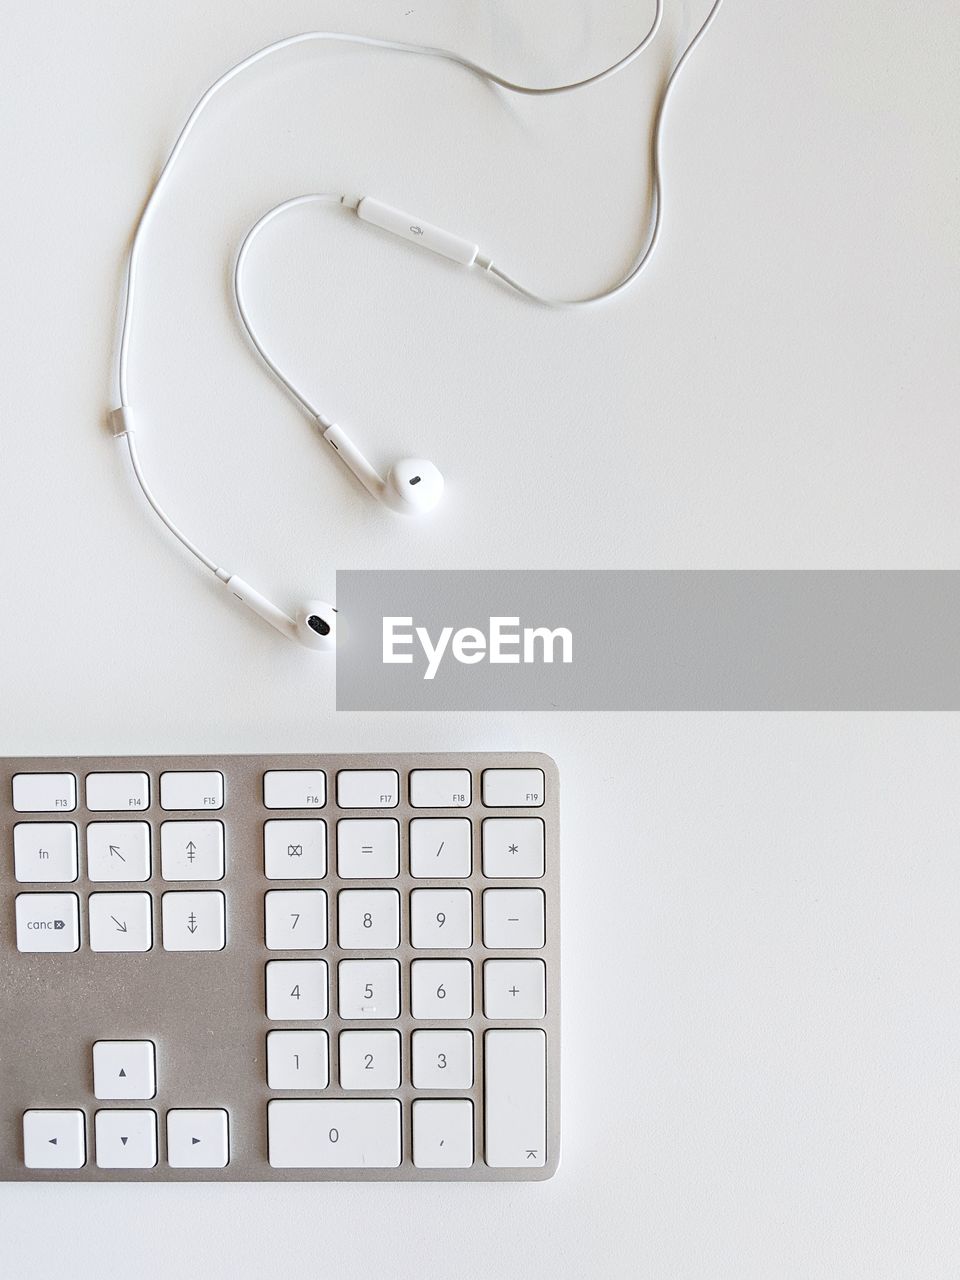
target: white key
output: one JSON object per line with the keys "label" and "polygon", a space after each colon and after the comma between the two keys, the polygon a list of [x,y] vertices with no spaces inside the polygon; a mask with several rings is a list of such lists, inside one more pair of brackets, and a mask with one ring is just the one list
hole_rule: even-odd
{"label": "white key", "polygon": [[265,946],[272,950],[322,950],[327,944],[327,904],[325,890],[272,890],[265,894]]}
{"label": "white key", "polygon": [[321,819],[268,820],[264,826],[264,868],[266,877],[272,879],[322,879],[326,873],[326,822]]}
{"label": "white key", "polygon": [[299,1100],[272,1100],[268,1105],[268,1145],[270,1166],[276,1168],[396,1168],[401,1163],[401,1107],[396,1099]]}
{"label": "white key", "polygon": [[165,821],[160,826],[161,875],[163,879],[173,881],[209,881],[222,879],[224,875],[224,827],[220,821]]}
{"label": "white key", "polygon": [[21,882],[46,883],[63,883],[75,881],[78,875],[77,830],[73,823],[28,823],[17,823],[13,829],[15,879]]}
{"label": "white key", "polygon": [[155,1111],[136,1109],[110,1109],[98,1111],[95,1116],[95,1145],[97,1167],[108,1169],[138,1169],[154,1167],[157,1163],[157,1119]]}
{"label": "white key", "polygon": [[79,947],[79,897],[71,893],[22,893],[16,897],[16,917],[17,947],[20,952],[64,953],[77,951]]}
{"label": "white key", "polygon": [[327,966],[324,960],[292,960],[288,961],[271,961],[266,964],[266,1014],[269,1019],[285,1021],[305,1020],[316,1021],[326,1018],[328,1010],[327,989]]}
{"label": "white key", "polygon": [[160,801],[162,809],[170,811],[193,811],[223,808],[224,776],[218,771],[170,771],[160,774]]}
{"label": "white key", "polygon": [[399,825],[395,819],[344,819],[337,822],[337,865],[339,877],[347,879],[366,878],[396,878],[399,874]]}
{"label": "white key", "polygon": [[89,811],[118,811],[147,809],[150,804],[150,786],[148,774],[141,772],[88,774],[85,781],[86,806]]}
{"label": "white key", "polygon": [[412,1082],[416,1089],[453,1089],[464,1090],[472,1087],[474,1074],[473,1051],[473,1036],[469,1030],[452,1029],[448,1030],[422,1030],[414,1032],[411,1039],[412,1051]]}
{"label": "white key", "polygon": [[544,961],[535,959],[486,960],[483,967],[483,993],[484,1015],[491,1019],[537,1019],[545,1016],[545,989],[546,977]]}
{"label": "white key", "polygon": [[413,770],[410,774],[410,802],[412,807],[437,808],[468,807],[471,801],[471,775],[469,769],[461,770]]}
{"label": "white key", "polygon": [[224,893],[217,891],[165,892],[162,897],[162,926],[163,948],[168,951],[215,951],[224,949],[226,944],[225,903]]}
{"label": "white key", "polygon": [[34,1109],[23,1112],[23,1131],[24,1165],[30,1169],[78,1169],[84,1166],[86,1159],[85,1136],[85,1120],[83,1112],[78,1110],[49,1110]]}
{"label": "white key", "polygon": [[486,948],[542,948],[544,944],[544,928],[545,899],[542,889],[488,889],[483,892],[483,941]]}
{"label": "white key", "polygon": [[267,1038],[267,1081],[270,1089],[325,1089],[329,1082],[328,1049],[327,1031],[322,1030],[303,1030],[281,1031],[269,1031]]}
{"label": "white key", "polygon": [[227,1111],[221,1109],[174,1109],[166,1113],[167,1163],[171,1168],[224,1168],[229,1162],[229,1132]]}
{"label": "white key", "polygon": [[400,1034],[396,1031],[390,1030],[342,1031],[339,1038],[339,1061],[340,1083],[343,1089],[391,1090],[399,1088],[401,1078],[400,1055]]}
{"label": "white key", "polygon": [[326,801],[326,781],[324,772],[319,770],[275,770],[265,772],[263,779],[263,798],[265,807],[271,809],[305,809],[322,808]]}
{"label": "white key", "polygon": [[470,820],[464,818],[442,819],[415,818],[410,822],[410,863],[411,875],[418,878],[468,878],[472,868],[472,841]]}
{"label": "white key", "polygon": [[101,1100],[146,1100],[154,1097],[156,1092],[155,1049],[152,1041],[136,1040],[106,1040],[94,1042],[93,1050],[94,1097]]}
{"label": "white key", "polygon": [[339,808],[356,808],[375,809],[396,807],[399,802],[399,778],[396,771],[386,770],[341,770],[337,775],[337,796]]}
{"label": "white key", "polygon": [[71,811],[76,808],[76,779],[72,773],[32,773],[14,775],[12,781],[13,809],[18,812],[44,812]]}
{"label": "white key", "polygon": [[338,896],[338,938],[340,947],[346,949],[394,949],[400,944],[400,896],[395,890],[341,890]]}
{"label": "white key", "polygon": [[151,845],[150,826],[146,821],[130,822],[96,822],[88,824],[86,831],[87,878],[95,882],[143,882],[151,877]]}
{"label": "white key", "polygon": [[412,1111],[413,1133],[413,1161],[417,1168],[470,1168],[474,1161],[473,1139],[474,1123],[472,1102],[468,1099],[414,1100]]}
{"label": "white key", "polygon": [[544,824],[541,818],[486,818],[482,824],[482,866],[484,875],[493,878],[538,878],[544,876]]}
{"label": "white key", "polygon": [[472,893],[466,889],[419,889],[413,891],[410,898],[411,926],[411,945],[417,949],[430,948],[456,949],[467,948],[472,944]]}
{"label": "white key", "polygon": [[472,966],[470,960],[416,960],[411,963],[411,1010],[413,1018],[441,1020],[469,1018],[473,1013]]}
{"label": "white key", "polygon": [[482,792],[483,804],[488,807],[540,807],[544,802],[544,775],[541,769],[485,769],[482,775]]}
{"label": "white key", "polygon": [[485,1050],[484,1077],[485,1161],[489,1167],[542,1167],[546,1161],[546,1038],[543,1031],[536,1029],[487,1030],[484,1037]]}
{"label": "white key", "polygon": [[338,1011],[341,1019],[358,1019],[382,1020],[397,1018],[400,1012],[400,985],[399,962],[391,959],[374,960],[345,960],[338,964]]}
{"label": "white key", "polygon": [[89,925],[89,943],[91,950],[99,952],[145,952],[151,949],[153,942],[151,895],[145,892],[113,893],[92,893],[88,899]]}

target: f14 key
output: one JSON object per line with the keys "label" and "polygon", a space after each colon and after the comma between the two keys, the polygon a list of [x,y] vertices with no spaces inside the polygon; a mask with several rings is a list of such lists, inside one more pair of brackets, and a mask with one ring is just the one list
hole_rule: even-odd
{"label": "f14 key", "polygon": [[320,755],[0,759],[0,1179],[535,1180],[552,1176],[559,1159],[559,911],[558,776],[553,760],[540,754]]}

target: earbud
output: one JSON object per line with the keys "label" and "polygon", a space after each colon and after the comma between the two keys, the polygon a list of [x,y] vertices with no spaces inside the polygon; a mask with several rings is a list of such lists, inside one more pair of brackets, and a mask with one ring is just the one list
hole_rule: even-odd
{"label": "earbud", "polygon": [[385,481],[340,427],[334,424],[324,430],[323,437],[338,453],[348,467],[372,495],[396,512],[407,515],[421,514],[433,509],[440,501],[444,487],[443,476],[434,464],[424,459],[401,459],[392,466]]}
{"label": "earbud", "polygon": [[220,578],[229,591],[265,621],[289,638],[317,651],[330,651],[336,648],[336,609],[328,603],[320,601],[308,601],[299,608],[295,620],[273,604],[238,575],[233,575],[228,578]]}

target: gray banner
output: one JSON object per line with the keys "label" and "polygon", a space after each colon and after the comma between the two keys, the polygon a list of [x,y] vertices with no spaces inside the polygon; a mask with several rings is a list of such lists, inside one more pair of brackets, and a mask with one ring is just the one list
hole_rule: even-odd
{"label": "gray banner", "polygon": [[346,571],[337,574],[338,628],[337,708],[350,710],[960,710],[960,573],[951,571]]}

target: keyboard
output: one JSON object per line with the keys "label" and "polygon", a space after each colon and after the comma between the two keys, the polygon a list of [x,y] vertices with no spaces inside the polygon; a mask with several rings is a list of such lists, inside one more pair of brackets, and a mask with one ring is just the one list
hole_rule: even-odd
{"label": "keyboard", "polygon": [[556,1172],[559,1153],[559,896],[557,768],[544,754],[425,754],[0,759],[0,894],[0,1178],[7,1180],[541,1180]]}

